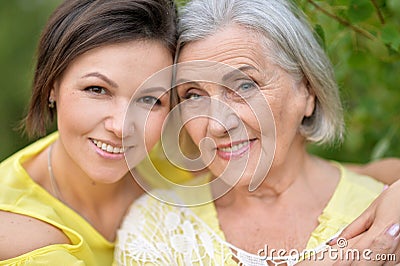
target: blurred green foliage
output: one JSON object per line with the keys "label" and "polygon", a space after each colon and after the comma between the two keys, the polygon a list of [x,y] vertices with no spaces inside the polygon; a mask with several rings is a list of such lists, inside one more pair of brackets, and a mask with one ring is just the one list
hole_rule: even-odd
{"label": "blurred green foliage", "polygon": [[392,156],[400,157],[400,93],[400,1],[396,0],[332,0],[326,1],[296,0],[307,15],[316,31],[320,36],[326,50],[335,68],[336,77],[341,90],[342,100],[345,109],[346,129],[345,140],[341,146],[326,148],[311,146],[309,150],[324,157],[342,161],[361,162]]}
{"label": "blurred green foliage", "polygon": [[[326,1],[308,0],[295,0],[308,16],[334,65],[345,109],[347,130],[344,143],[333,147],[310,146],[310,151],[324,157],[341,161],[364,162],[378,158],[392,156],[400,157],[400,111],[400,0],[330,0]],[[3,125],[0,134],[0,161],[30,142],[14,129],[25,113],[28,101],[33,72],[35,47],[41,30],[52,10],[59,4],[61,0],[0,0],[0,72],[2,84],[0,91],[0,120]],[[187,0],[178,0],[180,6]]]}
{"label": "blurred green foliage", "polygon": [[0,161],[13,153],[28,143],[28,139],[15,129],[24,115],[28,104],[33,73],[35,49],[41,31],[52,10],[61,2],[58,0],[0,0],[0,75],[1,79],[0,100],[0,120],[2,124],[2,129],[0,132]]}

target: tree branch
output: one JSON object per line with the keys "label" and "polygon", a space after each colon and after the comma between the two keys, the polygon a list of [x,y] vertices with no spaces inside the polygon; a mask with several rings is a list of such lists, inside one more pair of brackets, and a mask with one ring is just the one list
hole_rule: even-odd
{"label": "tree branch", "polygon": [[381,23],[381,24],[385,24],[385,21],[383,16],[380,10],[376,1],[377,0],[371,0],[372,3],[378,15],[379,19]]}
{"label": "tree branch", "polygon": [[374,40],[375,38],[375,36],[363,29],[351,24],[349,21],[342,19],[344,18],[339,17],[336,15],[331,13],[323,8],[317,4],[312,0],[306,0],[315,7],[326,15],[336,20],[341,24],[352,29],[352,30],[369,39]]}

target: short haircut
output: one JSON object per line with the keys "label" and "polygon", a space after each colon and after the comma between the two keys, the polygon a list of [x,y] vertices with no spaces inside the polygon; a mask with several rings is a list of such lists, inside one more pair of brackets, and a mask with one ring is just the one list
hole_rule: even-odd
{"label": "short haircut", "polygon": [[344,128],[343,112],[338,89],[332,65],[313,32],[301,10],[289,1],[283,0],[192,0],[182,10],[178,26],[178,49],[191,42],[207,38],[230,25],[239,25],[257,34],[260,38],[260,43],[269,53],[264,54],[276,64],[293,76],[298,81],[304,79],[309,89],[315,93],[316,99],[315,107],[312,117],[304,117],[300,130],[303,136],[309,141],[319,143],[331,143],[338,139],[342,139]]}
{"label": "short haircut", "polygon": [[66,0],[53,12],[42,33],[37,50],[37,59],[32,89],[32,94],[27,116],[24,121],[26,131],[30,137],[45,135],[48,122],[54,120],[55,108],[48,108],[48,100],[55,81],[59,78],[71,62],[80,55],[90,50],[101,46],[137,40],[141,41],[151,40],[159,41],[174,54],[176,46],[176,8],[172,0]]}

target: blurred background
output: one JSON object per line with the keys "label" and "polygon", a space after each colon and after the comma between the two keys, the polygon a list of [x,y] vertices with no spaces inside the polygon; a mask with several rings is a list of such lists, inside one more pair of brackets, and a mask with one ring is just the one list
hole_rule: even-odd
{"label": "blurred background", "polygon": [[[384,157],[400,157],[400,0],[333,0],[327,1],[297,0],[297,2],[309,17],[312,24],[334,65],[345,111],[346,133],[344,143],[326,147],[310,145],[309,149],[314,153],[329,159],[349,162],[362,163]],[[26,113],[33,73],[36,46],[41,30],[52,11],[62,1],[58,0],[0,0],[0,121],[2,125],[0,132],[0,162],[33,140],[29,140],[15,129]],[[184,4],[185,0],[178,0],[179,5]]]}
{"label": "blurred background", "polygon": [[28,139],[15,129],[23,118],[26,112],[29,100],[34,66],[35,50],[41,31],[45,24],[50,14],[61,1],[59,0],[0,0],[0,108],[0,123],[2,124],[0,132],[0,161],[1,161],[27,144],[33,141]]}

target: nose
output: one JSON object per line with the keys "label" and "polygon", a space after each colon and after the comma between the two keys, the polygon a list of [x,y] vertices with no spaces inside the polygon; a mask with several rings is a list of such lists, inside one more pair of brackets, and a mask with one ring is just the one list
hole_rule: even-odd
{"label": "nose", "polygon": [[216,137],[224,137],[232,131],[239,126],[240,122],[238,121],[240,120],[233,108],[229,107],[227,103],[221,100],[217,97],[211,97],[211,100],[209,108],[208,126],[208,130],[210,134]]}
{"label": "nose", "polygon": [[109,112],[106,120],[105,121],[105,127],[107,131],[111,132],[116,135],[119,139],[123,137],[124,125],[125,115],[127,106],[128,105],[120,102],[113,105],[113,106],[109,108]]}

